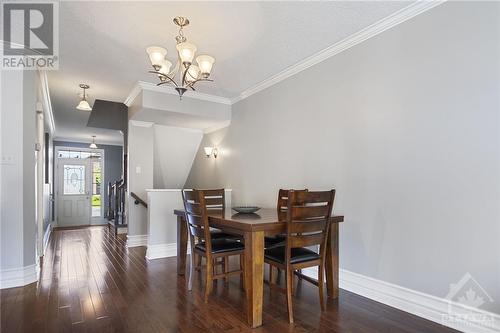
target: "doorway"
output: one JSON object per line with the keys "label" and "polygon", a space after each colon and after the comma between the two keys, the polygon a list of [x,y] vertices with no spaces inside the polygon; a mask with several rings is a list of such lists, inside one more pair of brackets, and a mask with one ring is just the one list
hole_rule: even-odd
{"label": "doorway", "polygon": [[56,147],[56,174],[55,172],[57,224],[61,227],[82,226],[94,224],[99,224],[103,219],[104,205],[102,180],[104,179],[104,151],[100,149],[72,148],[66,147]]}

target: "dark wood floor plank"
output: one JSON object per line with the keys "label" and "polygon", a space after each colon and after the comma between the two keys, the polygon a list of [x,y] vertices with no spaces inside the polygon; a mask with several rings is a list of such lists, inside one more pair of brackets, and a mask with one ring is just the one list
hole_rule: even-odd
{"label": "dark wood floor plank", "polygon": [[[274,333],[281,332],[364,332],[377,333],[396,332],[411,333],[422,332],[435,333],[454,332],[452,330],[390,307],[342,290],[338,300],[328,299],[325,313],[320,311],[317,287],[303,281],[295,281],[294,324],[288,325],[285,295],[264,285],[264,297],[263,326],[252,330],[246,325],[245,294],[240,285],[238,277],[230,278],[227,284],[217,280],[208,304],[204,303],[202,274],[197,274],[194,280],[192,293],[187,290],[186,277],[179,277],[176,272],[176,258],[168,258],[149,261],[145,259],[145,247],[127,248],[125,235],[116,236],[106,228],[100,227],[57,230],[53,231],[41,268],[39,282],[25,287],[0,290],[1,332],[230,332]],[[229,265],[238,268],[238,258],[233,258]]]}

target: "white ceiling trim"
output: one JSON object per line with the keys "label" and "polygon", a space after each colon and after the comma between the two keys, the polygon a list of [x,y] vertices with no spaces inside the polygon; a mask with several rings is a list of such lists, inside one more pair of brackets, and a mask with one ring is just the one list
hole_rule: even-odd
{"label": "white ceiling trim", "polygon": [[445,0],[420,0],[384,18],[329,47],[293,65],[261,82],[245,90],[236,97],[231,100],[231,104],[238,102],[254,94],[263,90],[288,78],[331,57],[344,51],[395,26],[404,22],[447,1]]}
{"label": "white ceiling trim", "polygon": [[38,72],[40,83],[41,91],[41,95],[44,113],[44,117],[47,118],[49,126],[49,131],[50,135],[54,135],[55,131],[55,124],[50,95],[47,76],[45,70],[39,70]]}
{"label": "white ceiling trim", "polygon": [[[158,86],[152,83],[142,81],[138,81],[124,102],[129,107],[133,101],[138,95],[142,90],[144,90],[175,95],[179,96],[178,93],[174,88],[170,86]],[[230,99],[224,97],[202,93],[197,91],[187,91],[184,95],[185,97],[228,105],[232,105]]]}
{"label": "white ceiling trim", "polygon": [[[76,143],[89,144],[91,143],[91,140],[81,140],[70,137],[61,136],[57,136],[52,139],[55,141],[59,141]],[[103,140],[98,139],[95,143],[98,145],[106,145],[119,146],[123,146],[123,143],[119,143],[115,141]],[[77,148],[73,147],[76,149],[82,149],[79,147]]]}
{"label": "white ceiling trim", "polygon": [[152,127],[154,124],[154,122],[144,121],[133,120],[129,120],[129,123],[134,126],[143,127]]}

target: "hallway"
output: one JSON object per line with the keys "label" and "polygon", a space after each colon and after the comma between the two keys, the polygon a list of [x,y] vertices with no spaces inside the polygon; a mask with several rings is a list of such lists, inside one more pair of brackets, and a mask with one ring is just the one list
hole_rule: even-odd
{"label": "hallway", "polygon": [[322,315],[317,302],[317,288],[306,282],[298,282],[295,308],[297,321],[294,326],[289,326],[286,319],[286,304],[284,296],[277,291],[270,293],[269,288],[265,287],[264,304],[264,326],[253,331],[248,328],[243,317],[244,293],[238,288],[239,278],[230,279],[231,286],[227,288],[220,281],[208,304],[204,304],[201,280],[197,279],[192,293],[188,292],[183,278],[177,278],[175,258],[147,261],[144,257],[145,247],[126,249],[124,237],[115,238],[104,226],[91,228],[57,230],[53,232],[41,273],[40,283],[1,291],[1,302],[2,332],[234,332],[318,332],[452,332],[452,330],[436,324],[342,290],[338,302],[329,300],[326,313]]}

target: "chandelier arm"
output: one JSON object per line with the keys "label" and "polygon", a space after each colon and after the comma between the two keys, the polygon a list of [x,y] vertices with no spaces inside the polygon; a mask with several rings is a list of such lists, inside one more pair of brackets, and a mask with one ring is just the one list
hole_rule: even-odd
{"label": "chandelier arm", "polygon": [[183,74],[181,83],[183,87],[186,87],[190,85],[186,85],[186,83],[185,79],[189,69],[191,66],[191,64],[189,64],[185,69]]}
{"label": "chandelier arm", "polygon": [[[151,73],[159,75],[167,79],[171,82],[177,87],[178,87],[178,85],[172,78],[167,75],[164,74],[156,71],[149,71],[149,73]],[[156,85],[160,85],[166,83],[170,83],[167,81],[163,82],[162,82]]]}
{"label": "chandelier arm", "polygon": [[172,78],[174,77],[176,72],[178,71],[180,62],[178,61],[180,60],[178,60],[172,71],[167,75],[172,77]]}
{"label": "chandelier arm", "polygon": [[197,80],[193,82],[193,85],[198,82],[203,81],[213,82],[215,80],[209,79],[197,79]]}

